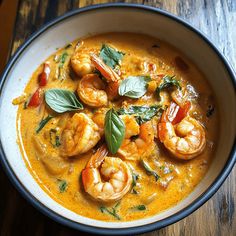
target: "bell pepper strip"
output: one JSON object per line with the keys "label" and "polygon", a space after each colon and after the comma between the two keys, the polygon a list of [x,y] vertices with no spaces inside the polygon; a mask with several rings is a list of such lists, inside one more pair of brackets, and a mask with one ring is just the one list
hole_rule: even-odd
{"label": "bell pepper strip", "polygon": [[40,105],[41,101],[41,90],[39,87],[35,92],[30,99],[29,104],[28,102],[28,107],[38,107]]}
{"label": "bell pepper strip", "polygon": [[173,125],[179,123],[187,114],[191,107],[191,103],[188,101],[182,106],[184,107],[181,107],[175,103],[173,102],[172,101],[169,107],[168,107],[166,111],[164,111],[161,118],[161,122],[169,122],[173,124]]}
{"label": "bell pepper strip", "polygon": [[42,73],[39,74],[38,78],[39,86],[42,87],[47,85],[45,84],[47,84],[50,72],[50,67],[48,63],[44,63],[44,67]]}

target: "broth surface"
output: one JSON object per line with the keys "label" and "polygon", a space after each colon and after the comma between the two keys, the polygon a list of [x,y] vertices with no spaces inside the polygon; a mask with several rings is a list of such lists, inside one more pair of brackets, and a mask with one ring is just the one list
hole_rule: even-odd
{"label": "broth surface", "polygon": [[[122,107],[131,105],[142,106],[159,105],[160,101],[155,94],[156,84],[160,85],[164,75],[174,76],[180,82],[182,89],[187,91],[191,107],[189,115],[202,124],[206,135],[206,146],[201,154],[190,160],[181,160],[173,156],[159,140],[157,132],[157,125],[160,120],[160,114],[152,118],[155,136],[155,152],[147,156],[141,156],[135,160],[126,160],[119,153],[107,155],[118,157],[125,161],[138,177],[136,185],[118,201],[107,203],[94,200],[85,192],[81,178],[81,173],[92,155],[104,141],[100,140],[98,144],[86,153],[68,157],[61,154],[63,147],[62,135],[65,122],[73,116],[75,112],[56,113],[46,105],[44,100],[39,107],[27,107],[30,98],[39,86],[38,76],[42,72],[44,64],[42,63],[33,74],[26,87],[24,98],[19,106],[17,119],[19,140],[20,148],[26,152],[25,162],[30,172],[44,191],[52,198],[63,206],[80,215],[99,220],[108,221],[128,221],[145,218],[161,212],[175,205],[189,195],[205,175],[212,160],[217,139],[216,133],[218,122],[217,112],[215,108],[216,104],[213,94],[203,75],[190,60],[173,47],[157,39],[145,35],[129,33],[107,33],[86,38],[75,41],[65,47],[60,49],[46,60],[50,67],[50,72],[47,84],[43,87],[41,92],[54,88],[64,89],[76,92],[80,78],[73,72],[70,59],[76,48],[80,54],[92,52],[98,55],[103,44],[108,45],[125,54],[117,73],[123,80],[129,76],[138,76],[143,75],[151,77],[147,91],[143,96],[137,99],[122,97],[115,101],[108,101],[107,109],[113,107],[116,111]],[[91,107],[82,102],[84,106],[84,110],[79,110],[78,113],[84,113],[96,123],[97,112],[102,108]],[[144,159],[159,177],[157,181],[153,175],[149,175],[139,160]],[[164,100],[165,110],[171,100],[170,91],[163,90],[161,94]],[[40,122],[49,115],[53,116],[37,134],[36,130]],[[101,210],[102,206],[111,211],[117,203],[116,212],[120,219],[111,214]],[[40,150],[41,143],[46,148],[47,158]],[[64,60],[60,59],[64,53]]]}

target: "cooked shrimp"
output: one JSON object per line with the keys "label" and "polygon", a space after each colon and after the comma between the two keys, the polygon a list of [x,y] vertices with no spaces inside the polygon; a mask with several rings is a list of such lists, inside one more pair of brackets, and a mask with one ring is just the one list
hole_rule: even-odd
{"label": "cooked shrimp", "polygon": [[116,201],[120,199],[130,190],[132,183],[132,176],[131,171],[129,167],[125,162],[118,158],[114,157],[107,157],[108,152],[106,147],[103,145],[91,158],[82,172],[82,180],[85,191],[92,197],[96,200],[105,202],[109,202]]}
{"label": "cooked shrimp", "polygon": [[118,150],[118,153],[126,160],[136,160],[141,157],[147,157],[151,155],[154,151],[155,147],[154,136],[154,130],[151,121],[144,123],[139,126],[133,116],[129,116],[129,120],[127,117],[123,118],[126,128],[125,138],[121,146]]}
{"label": "cooked shrimp", "polygon": [[62,133],[62,150],[63,154],[68,156],[72,156],[84,153],[88,151],[95,146],[100,139],[99,129],[97,125],[86,114],[82,113],[75,113],[72,118],[68,119],[66,126]]}
{"label": "cooked shrimp", "polygon": [[74,53],[71,58],[71,65],[74,71],[77,75],[81,77],[85,75],[93,72],[95,68],[91,62],[91,60],[89,52],[86,52],[76,49]]}
{"label": "cooked shrimp", "polygon": [[119,84],[121,80],[118,74],[108,66],[98,57],[94,54],[91,54],[91,60],[95,67],[102,75],[106,80],[108,84],[106,89],[109,99],[114,99],[118,97],[118,90]]}
{"label": "cooked shrimp", "polygon": [[106,92],[103,90],[105,90],[105,86],[104,82],[100,79],[98,75],[94,74],[88,74],[84,76],[83,77],[79,82],[77,92],[81,100],[86,104],[93,107],[99,107],[107,105],[108,101],[108,98]]}
{"label": "cooked shrimp", "polygon": [[92,120],[97,124],[99,128],[99,132],[101,136],[104,134],[104,130],[105,120],[106,112],[110,109],[106,108],[100,108],[96,110],[93,115]]}
{"label": "cooked shrimp", "polygon": [[[158,129],[159,139],[170,152],[176,157],[180,159],[187,160],[191,159],[201,154],[205,147],[206,143],[205,133],[204,129],[200,123],[195,119],[189,116],[181,117],[181,120],[177,119],[178,123],[172,121],[176,121],[175,117],[178,116],[178,112],[171,116],[173,119],[170,120],[168,117],[170,109],[166,111],[168,112],[164,112],[162,116],[161,121],[158,125]],[[175,104],[177,108],[179,106]]]}

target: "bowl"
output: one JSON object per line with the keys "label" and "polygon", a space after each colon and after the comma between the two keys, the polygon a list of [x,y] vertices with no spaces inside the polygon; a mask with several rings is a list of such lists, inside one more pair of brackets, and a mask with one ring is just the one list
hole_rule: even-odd
{"label": "bowl", "polygon": [[[167,226],[187,216],[208,200],[218,189],[231,171],[236,159],[235,135],[236,127],[236,107],[235,90],[236,80],[232,69],[224,57],[208,39],[200,32],[179,18],[159,9],[145,6],[129,4],[107,4],[103,5],[92,6],[72,11],[48,23],[35,33],[19,48],[6,67],[1,79],[0,90],[0,144],[1,162],[5,171],[12,182],[19,191],[29,202],[46,215],[59,222],[73,228],[91,233],[120,235],[121,234],[133,234],[142,233]],[[49,197],[39,186],[26,167],[17,143],[17,126],[16,121],[17,107],[12,105],[11,100],[22,93],[31,75],[42,62],[59,48],[76,39],[88,35],[114,31],[144,33],[165,41],[174,46],[191,59],[204,74],[215,93],[221,122],[217,127],[219,136],[214,158],[212,163],[206,175],[190,195],[175,206],[161,213],[148,218],[127,222],[104,222],[80,216],[62,206]]]}

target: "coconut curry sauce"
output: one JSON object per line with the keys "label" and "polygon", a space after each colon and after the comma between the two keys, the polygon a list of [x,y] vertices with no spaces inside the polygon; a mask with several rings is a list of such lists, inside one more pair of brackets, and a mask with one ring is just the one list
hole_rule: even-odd
{"label": "coconut curry sauce", "polygon": [[173,206],[190,194],[206,173],[211,161],[216,140],[216,124],[218,120],[215,110],[215,101],[212,91],[201,73],[186,57],[169,45],[159,40],[144,35],[124,33],[109,33],[75,41],[60,49],[46,60],[34,73],[26,87],[23,95],[13,100],[13,104],[19,104],[17,123],[18,125],[19,144],[30,172],[44,191],[60,204],[80,215],[104,221],[127,221],[149,217]]}

